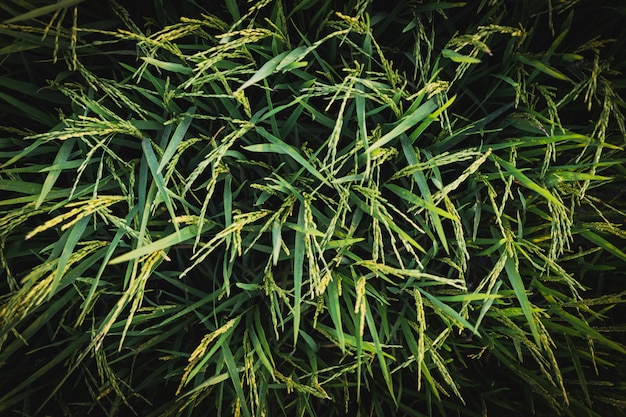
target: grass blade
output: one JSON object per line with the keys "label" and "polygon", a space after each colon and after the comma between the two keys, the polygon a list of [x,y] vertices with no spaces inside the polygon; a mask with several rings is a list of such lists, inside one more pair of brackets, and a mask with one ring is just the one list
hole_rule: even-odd
{"label": "grass blade", "polygon": [[524,284],[513,258],[508,255],[505,262],[505,269],[510,283],[515,293],[515,295],[526,318],[531,333],[537,346],[542,346],[538,328],[536,323],[536,319],[532,311],[533,307],[532,307],[528,298]]}
{"label": "grass blade", "polygon": [[377,149],[385,145],[405,132],[430,115],[434,111],[438,108],[435,99],[430,99],[417,108],[415,111],[408,115],[405,115],[394,128],[368,147],[368,153],[370,154]]}
{"label": "grass blade", "polygon": [[157,188],[159,192],[159,197],[164,201],[173,223],[177,231],[179,231],[178,223],[170,196],[171,191],[167,188],[163,177],[159,170],[158,163],[149,139],[142,139],[141,144],[144,153],[145,159],[151,172]]}
{"label": "grass blade", "polygon": [[80,3],[85,0],[61,0],[53,4],[37,8],[25,13],[14,17],[4,21],[4,23],[9,24],[37,18],[38,17],[57,11],[64,8],[68,8],[76,5]]}

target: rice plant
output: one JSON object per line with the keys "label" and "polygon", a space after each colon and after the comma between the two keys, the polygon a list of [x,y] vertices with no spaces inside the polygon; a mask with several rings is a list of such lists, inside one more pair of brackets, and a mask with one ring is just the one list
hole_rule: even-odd
{"label": "rice plant", "polygon": [[4,415],[277,416],[461,416],[536,415],[601,416],[626,414],[623,268],[626,264],[623,70],[626,38],[619,19],[626,11],[621,2],[527,0],[466,2],[285,1],[164,2],[10,1],[0,6],[5,17],[0,25],[2,140],[0,144],[0,413]]}

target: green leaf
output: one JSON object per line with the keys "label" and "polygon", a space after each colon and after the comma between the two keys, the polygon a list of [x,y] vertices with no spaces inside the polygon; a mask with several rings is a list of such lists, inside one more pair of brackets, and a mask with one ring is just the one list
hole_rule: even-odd
{"label": "green leaf", "polygon": [[142,147],[146,161],[154,179],[161,198],[163,200],[170,215],[175,228],[176,228],[177,232],[179,228],[174,209],[170,196],[171,191],[166,186],[165,181],[162,175],[159,171],[158,163],[150,142],[149,139],[144,139],[140,142]]}
{"label": "green leaf", "polygon": [[282,239],[281,235],[282,227],[280,221],[276,218],[272,223],[272,231],[271,229],[272,237],[272,262],[275,267],[278,263],[282,244]]}
{"label": "green leaf", "polygon": [[571,314],[560,308],[555,311],[559,316],[570,324],[572,328],[579,332],[580,335],[583,335],[606,345],[607,346],[623,355],[626,354],[626,348],[620,343],[610,339],[596,330],[583,320]]}
{"label": "green leaf", "polygon": [[36,18],[59,10],[64,8],[68,8],[76,5],[80,3],[85,0],[60,0],[53,4],[37,8],[25,13],[4,21],[5,24],[9,24],[19,22]]}
{"label": "green leaf", "polygon": [[299,46],[288,53],[281,61],[276,67],[276,71],[283,71],[292,69],[294,64],[302,59],[309,52],[309,48],[303,46]]}
{"label": "green leaf", "polygon": [[48,125],[53,125],[57,120],[49,114],[42,111],[36,107],[21,100],[19,100],[12,96],[11,95],[0,92],[0,99],[3,100],[13,107],[12,111],[18,110],[21,114],[34,120],[39,123],[44,123]]}
{"label": "green leaf", "polygon": [[296,344],[299,332],[301,315],[302,291],[303,276],[304,272],[306,230],[304,214],[304,202],[300,204],[298,216],[298,225],[301,230],[296,232],[295,236],[293,261],[294,295],[293,320],[294,332],[294,347]]}
{"label": "green leaf", "polygon": [[387,364],[382,346],[379,339],[377,328],[370,309],[369,303],[365,302],[366,313],[365,314],[368,327],[373,340],[376,355],[378,359],[385,383],[389,393],[395,405],[397,406],[397,399],[394,391],[388,364]]}
{"label": "green leaf", "polygon": [[285,58],[289,56],[290,51],[286,51],[275,56],[268,61],[255,72],[252,77],[242,84],[235,92],[241,91],[263,80],[271,75],[276,72],[279,66]]}
{"label": "green leaf", "polygon": [[59,257],[55,274],[52,282],[50,285],[48,292],[48,300],[50,300],[56,292],[62,277],[67,273],[66,269],[71,258],[74,253],[74,249],[78,243],[90,221],[90,217],[86,216],[78,221],[75,225],[73,225],[67,234],[67,238],[63,247],[63,251]]}
{"label": "green leaf", "polygon": [[440,310],[439,315],[443,317],[449,318],[457,322],[457,325],[461,325],[459,327],[468,329],[477,336],[481,337],[476,327],[470,323],[462,316],[458,312],[448,305],[442,302],[442,300],[438,297],[436,297],[421,288],[417,287],[417,290],[431,302],[436,308]]}
{"label": "green leaf", "polygon": [[192,116],[196,110],[196,106],[189,108],[185,114],[181,122],[177,127],[174,133],[170,139],[164,152],[157,170],[160,173],[167,164],[168,164],[175,153],[177,148],[183,140],[185,135],[189,128],[193,119]]}
{"label": "green leaf", "polygon": [[326,304],[332,321],[335,327],[339,347],[344,353],[345,349],[345,340],[342,322],[343,322],[341,315],[342,310],[339,299],[338,282],[342,277],[336,275],[331,280],[327,287],[325,294],[326,298]]}
{"label": "green leaf", "polygon": [[510,283],[515,293],[515,295],[526,318],[531,333],[537,346],[541,347],[542,346],[536,321],[536,319],[532,311],[532,307],[528,298],[524,284],[520,274],[512,257],[508,256],[507,255],[505,263],[505,269]]}
{"label": "green leaf", "polygon": [[258,126],[255,128],[260,134],[272,143],[266,144],[261,144],[245,146],[244,149],[252,152],[284,154],[289,156],[297,162],[304,168],[325,184],[330,185],[329,181],[309,162],[301,156],[298,150],[279,139],[262,127]]}
{"label": "green leaf", "polygon": [[[181,229],[177,232],[171,234],[165,237],[121,255],[114,258],[109,261],[109,264],[113,265],[125,262],[142,257],[149,254],[160,251],[166,251],[170,248],[192,239],[198,234],[198,226],[192,225]],[[201,233],[202,233],[211,229],[216,225],[213,223],[209,223],[204,226]]]}
{"label": "green leaf", "polygon": [[567,76],[555,69],[544,63],[534,59],[528,58],[521,54],[517,54],[516,57],[519,61],[527,65],[529,65],[546,74],[552,77],[560,80],[572,82]]}
{"label": "green leaf", "polygon": [[474,64],[482,62],[480,59],[474,57],[463,55],[453,50],[445,48],[442,52],[442,56],[451,60],[458,63],[465,63]]}
{"label": "green leaf", "polygon": [[386,184],[384,188],[387,188],[403,199],[412,204],[418,207],[421,207],[434,212],[441,216],[453,220],[457,218],[448,212],[436,206],[432,203],[425,200],[405,189],[394,184]]}
{"label": "green leaf", "polygon": [[187,75],[193,73],[193,69],[181,64],[169,62],[161,61],[154,58],[148,57],[139,57],[143,60],[149,64],[161,69],[168,71],[182,74]]}
{"label": "green leaf", "polygon": [[367,152],[371,154],[375,150],[385,145],[424,119],[435,110],[437,109],[437,105],[435,99],[432,99],[427,101],[410,114],[404,116],[394,128],[368,147]]}
{"label": "green leaf", "polygon": [[[425,204],[429,206],[435,206],[425,175],[422,171],[417,171],[412,175],[417,184]],[[440,219],[438,212],[433,210],[429,210],[428,214],[432,221],[438,236],[446,252],[448,251],[447,237]],[[409,140],[406,136],[402,136],[401,142],[404,155],[410,165],[416,165],[418,162],[418,157]]]}
{"label": "green leaf", "polygon": [[236,364],[234,357],[230,348],[227,343],[223,343],[221,346],[228,373],[240,403],[243,414],[246,417],[251,417],[251,414],[248,405],[247,399],[242,389],[243,385],[239,376],[239,370]]}
{"label": "green leaf", "polygon": [[591,408],[592,403],[584,370],[580,360],[580,354],[569,335],[564,335],[567,345],[568,350],[578,377],[579,378],[580,386],[583,391],[587,403]]}
{"label": "green leaf", "polygon": [[547,200],[551,202],[557,206],[562,206],[562,203],[547,190],[546,188],[542,187],[533,181],[528,177],[519,169],[515,167],[515,166],[494,154],[491,154],[489,157],[494,160],[506,170],[510,174],[525,187],[536,192]]}
{"label": "green leaf", "polygon": [[626,261],[626,253],[625,253],[613,244],[597,234],[589,230],[582,229],[577,231],[581,236],[593,243],[597,245],[605,250],[623,261]]}
{"label": "green leaf", "polygon": [[[35,206],[36,209],[40,207],[42,203],[43,203],[59,177],[61,173],[61,169],[56,169],[48,172],[48,173],[44,182]],[[63,142],[57,154],[53,163],[55,165],[61,165],[68,160],[76,141],[76,138],[70,138]]]}

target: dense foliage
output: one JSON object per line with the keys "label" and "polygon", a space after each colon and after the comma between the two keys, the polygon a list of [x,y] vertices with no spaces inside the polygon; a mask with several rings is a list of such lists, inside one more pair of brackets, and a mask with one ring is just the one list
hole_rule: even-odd
{"label": "dense foliage", "polygon": [[621,27],[626,11],[621,1],[483,0],[474,2],[349,0],[154,2],[9,0],[0,4],[0,115],[0,415],[281,416],[489,416],[622,416],[626,410],[625,269],[626,186],[624,106],[626,31]]}

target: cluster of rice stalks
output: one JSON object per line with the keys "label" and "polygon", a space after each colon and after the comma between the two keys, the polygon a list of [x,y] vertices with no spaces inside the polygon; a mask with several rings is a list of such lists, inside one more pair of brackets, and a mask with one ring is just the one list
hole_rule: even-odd
{"label": "cluster of rice stalks", "polygon": [[50,5],[14,0],[0,7],[10,17],[0,24],[2,139],[0,143],[0,413],[10,415],[100,415],[371,416],[601,415],[624,413],[626,350],[624,335],[625,199],[623,81],[625,34],[603,36],[591,13],[596,12],[604,30],[619,27],[620,2],[488,1],[465,4],[435,1],[385,5],[375,1],[226,1],[201,7],[193,1],[125,7],[115,1],[67,0]]}

